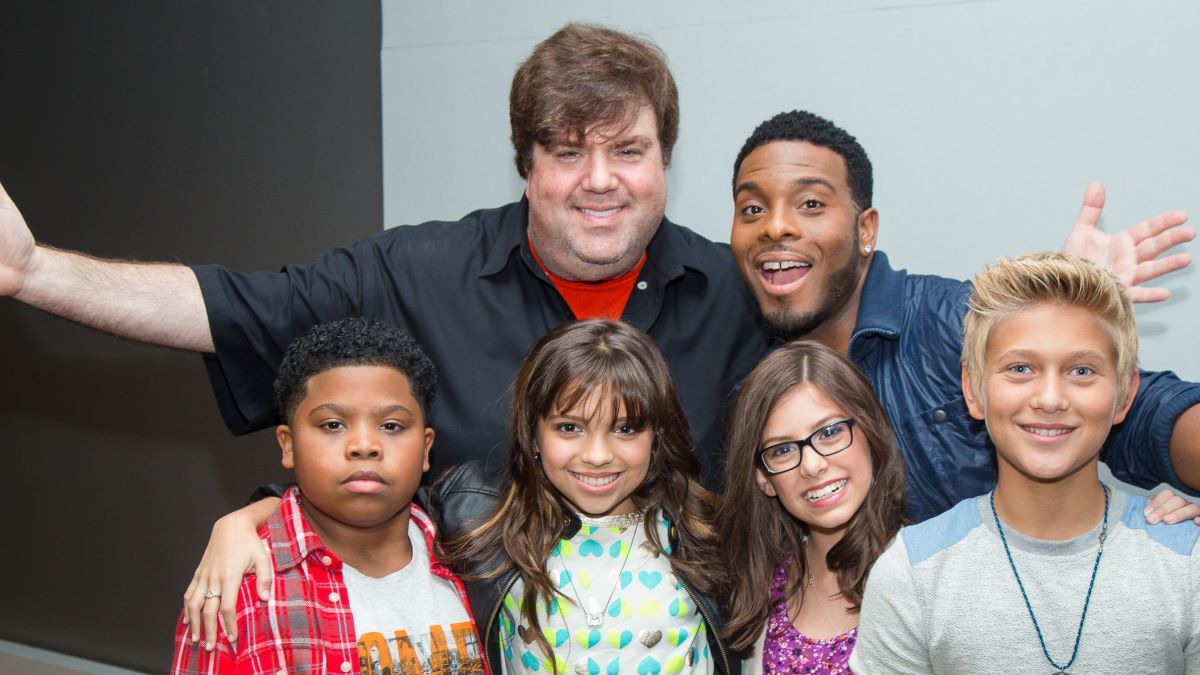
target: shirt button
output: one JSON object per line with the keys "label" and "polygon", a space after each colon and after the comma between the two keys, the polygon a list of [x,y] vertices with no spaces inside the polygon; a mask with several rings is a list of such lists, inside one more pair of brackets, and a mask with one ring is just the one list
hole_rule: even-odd
{"label": "shirt button", "polygon": [[352,667],[350,662],[346,661],[341,664],[340,669],[343,673],[347,673],[351,671]]}
{"label": "shirt button", "polygon": [[933,420],[937,423],[942,423],[946,421],[948,417],[947,413],[943,409],[939,409],[934,411],[933,416]]}
{"label": "shirt button", "polygon": [[331,592],[328,597],[329,601],[335,603],[340,601],[340,595],[336,592]]}
{"label": "shirt button", "polygon": [[323,556],[321,559],[321,563],[326,566],[330,566],[332,563],[332,558],[329,556]]}
{"label": "shirt button", "polygon": [[648,283],[645,281],[641,281],[637,282],[636,286],[638,290],[644,290],[648,288]]}

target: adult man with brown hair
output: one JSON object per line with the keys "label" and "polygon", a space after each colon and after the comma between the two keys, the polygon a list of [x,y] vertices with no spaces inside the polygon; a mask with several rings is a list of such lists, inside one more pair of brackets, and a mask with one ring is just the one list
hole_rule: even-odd
{"label": "adult man with brown hair", "polygon": [[0,293],[65,317],[128,338],[203,352],[224,419],[236,434],[275,423],[270,386],[287,344],[315,324],[348,316],[380,318],[400,325],[423,345],[443,375],[435,422],[441,430],[429,475],[468,458],[503,457],[505,394],[528,348],[549,329],[574,318],[601,316],[624,319],[650,334],[664,353],[679,384],[688,417],[709,471],[717,465],[725,395],[765,350],[770,334],[730,264],[729,250],[665,219],[666,171],[678,132],[678,95],[662,52],[648,41],[601,27],[569,24],[538,45],[513,78],[510,115],[517,170],[528,182],[521,202],[469,214],[461,220],[395,228],[365,238],[348,248],[330,250],[308,267],[289,266],[279,273],[240,273],[219,266],[116,263],[37,245],[11,202],[0,204]]}

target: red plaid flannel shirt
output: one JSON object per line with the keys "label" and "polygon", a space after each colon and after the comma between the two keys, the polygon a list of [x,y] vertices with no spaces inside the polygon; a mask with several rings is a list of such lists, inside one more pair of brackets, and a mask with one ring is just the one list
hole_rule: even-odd
{"label": "red plaid flannel shirt", "polygon": [[[176,633],[176,648],[171,671],[173,675],[276,673],[295,675],[360,672],[358,644],[347,593],[341,573],[342,561],[322,543],[301,511],[299,490],[294,486],[286,492],[280,504],[258,535],[268,545],[275,568],[271,598],[265,602],[257,599],[254,575],[247,575],[238,592],[237,615],[239,640],[234,651],[221,628],[213,652],[205,652],[202,643],[192,644],[181,614]],[[410,517],[423,532],[430,555],[430,573],[452,582],[469,616],[473,618],[463,583],[432,556],[435,527],[428,515],[413,504]]]}

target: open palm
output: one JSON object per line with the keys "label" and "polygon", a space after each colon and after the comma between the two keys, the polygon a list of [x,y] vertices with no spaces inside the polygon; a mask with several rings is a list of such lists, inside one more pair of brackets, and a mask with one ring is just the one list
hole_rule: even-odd
{"label": "open palm", "polygon": [[1092,182],[1087,189],[1079,215],[1062,249],[1064,253],[1085,257],[1113,274],[1126,288],[1132,302],[1159,302],[1169,298],[1169,290],[1159,287],[1147,287],[1141,285],[1190,264],[1190,257],[1186,252],[1158,257],[1174,247],[1192,240],[1196,235],[1195,229],[1186,226],[1187,214],[1181,211],[1169,211],[1140,222],[1123,231],[1111,235],[1098,229],[1098,221],[1105,202],[1105,188],[1100,182]]}

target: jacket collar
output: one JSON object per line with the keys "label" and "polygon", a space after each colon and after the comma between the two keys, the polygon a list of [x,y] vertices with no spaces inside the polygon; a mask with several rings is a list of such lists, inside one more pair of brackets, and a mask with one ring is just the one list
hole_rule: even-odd
{"label": "jacket collar", "polygon": [[882,251],[876,251],[872,259],[863,288],[855,327],[851,339],[851,344],[861,334],[877,333],[890,337],[896,337],[900,334],[905,308],[905,284],[907,276],[906,270],[895,270],[890,266],[888,258]]}
{"label": "jacket collar", "polygon": [[[498,273],[514,262],[512,252],[518,249],[521,262],[539,278],[546,278],[544,273],[533,257],[528,242],[528,229],[529,207],[527,198],[523,197],[518,203],[511,204],[501,209],[499,224],[478,276],[485,277]],[[694,257],[690,246],[683,239],[679,231],[664,217],[647,248],[647,267],[651,267],[668,281],[683,276],[686,267],[702,272],[701,262]]]}

